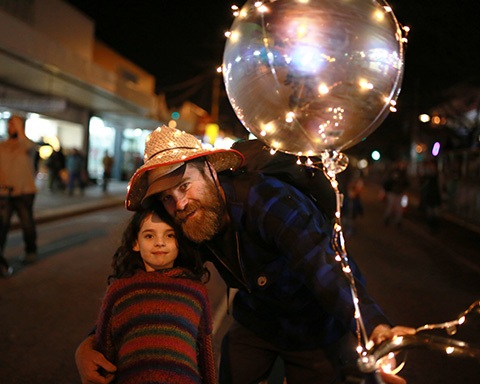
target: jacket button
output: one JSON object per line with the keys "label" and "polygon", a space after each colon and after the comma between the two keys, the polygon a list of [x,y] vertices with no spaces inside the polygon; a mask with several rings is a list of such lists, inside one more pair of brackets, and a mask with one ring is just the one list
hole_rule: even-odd
{"label": "jacket button", "polygon": [[266,285],[268,280],[267,277],[262,275],[257,278],[257,285],[261,287],[265,286]]}

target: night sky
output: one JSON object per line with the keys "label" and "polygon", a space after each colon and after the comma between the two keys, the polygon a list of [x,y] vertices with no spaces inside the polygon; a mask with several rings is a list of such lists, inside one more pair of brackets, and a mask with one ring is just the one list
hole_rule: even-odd
{"label": "night sky", "polygon": [[[245,1],[237,2],[221,0],[67,0],[95,21],[96,37],[156,77],[157,91],[166,94],[169,105],[178,105],[187,98],[208,110],[211,102],[211,80],[216,68],[221,65],[225,39],[224,34],[230,27],[233,21],[231,4],[242,6]],[[480,15],[480,2],[476,0],[391,0],[390,3],[399,22],[411,28],[406,49],[404,78],[398,102],[399,114],[424,112],[442,100],[447,89],[460,82],[478,80],[480,68],[480,30],[478,22]]]}

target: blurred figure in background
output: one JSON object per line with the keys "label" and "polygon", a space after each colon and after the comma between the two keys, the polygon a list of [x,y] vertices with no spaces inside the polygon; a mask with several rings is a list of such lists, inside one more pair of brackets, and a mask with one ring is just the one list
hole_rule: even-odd
{"label": "blurred figure in background", "polygon": [[110,180],[114,161],[112,155],[111,157],[106,149],[102,160],[103,166],[103,173],[102,188],[103,192],[106,192],[108,188],[108,184]]}
{"label": "blurred figure in background", "polygon": [[68,195],[72,196],[76,187],[78,186],[80,190],[81,194],[83,194],[85,186],[85,182],[84,178],[85,174],[85,164],[84,157],[80,151],[76,148],[74,148],[71,154],[68,155],[66,159],[66,166],[68,173]]}
{"label": "blurred figure in background", "polygon": [[361,197],[364,187],[364,180],[362,171],[358,170],[354,175],[350,181],[348,185],[347,191],[349,199],[351,206],[351,216],[353,220],[364,215],[364,211]]}
{"label": "blurred figure in background", "polygon": [[47,160],[46,165],[48,169],[49,177],[49,189],[52,193],[60,190],[63,190],[65,186],[61,177],[61,172],[65,167],[65,157],[61,146],[58,150],[54,150],[50,156]]}
{"label": "blurred figure in background", "polygon": [[425,163],[424,173],[421,178],[420,191],[421,189],[420,209],[426,214],[427,223],[430,228],[434,232],[438,230],[440,209],[442,201],[441,192],[439,182],[437,164],[435,159]]}
{"label": "blurred figure in background", "polygon": [[342,226],[344,229],[344,235],[349,236],[353,234],[355,220],[363,215],[364,211],[361,196],[364,186],[364,179],[362,171],[356,168],[347,167],[345,171],[339,174],[337,179],[339,183],[339,189],[343,196],[343,200],[341,212],[342,216]]}
{"label": "blurred figure in background", "polygon": [[393,167],[383,185],[385,193],[386,205],[383,218],[385,226],[391,224],[400,227],[402,223],[405,207],[406,191],[409,185],[406,166],[406,163],[402,161],[398,161]]}
{"label": "blurred figure in background", "polygon": [[23,263],[28,264],[37,260],[37,237],[36,226],[33,215],[33,206],[37,190],[35,183],[34,156],[36,152],[36,144],[25,136],[24,120],[20,116],[14,115],[8,120],[8,139],[0,143],[0,185],[11,189],[10,196],[1,196],[3,209],[1,226],[0,231],[0,250],[2,254],[5,247],[11,219],[14,212],[17,213],[23,233],[23,238],[25,245],[25,254],[23,259]]}

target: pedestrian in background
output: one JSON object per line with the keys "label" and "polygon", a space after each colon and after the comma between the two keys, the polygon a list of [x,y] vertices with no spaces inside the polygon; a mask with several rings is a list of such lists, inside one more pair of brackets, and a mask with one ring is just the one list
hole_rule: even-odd
{"label": "pedestrian in background", "polygon": [[364,212],[362,200],[362,194],[364,187],[364,180],[362,170],[357,170],[349,182],[347,187],[348,199],[351,205],[351,216],[353,220],[359,217],[363,216]]}
{"label": "pedestrian in background", "polygon": [[61,176],[61,172],[65,167],[65,157],[63,153],[63,149],[61,147],[57,150],[54,150],[46,162],[46,165],[48,169],[49,175],[49,190],[52,192],[60,191],[64,189],[64,184]]}
{"label": "pedestrian in background", "polygon": [[66,168],[68,172],[68,193],[71,197],[73,195],[76,187],[80,188],[80,193],[83,195],[86,182],[85,177],[85,160],[83,154],[76,148],[74,148],[71,154],[68,155],[66,159]]}
{"label": "pedestrian in background", "polygon": [[112,155],[111,157],[106,149],[102,160],[103,166],[103,173],[102,188],[103,192],[106,192],[108,188],[108,184],[110,180],[114,161]]}
{"label": "pedestrian in background", "polygon": [[13,115],[8,121],[8,139],[0,143],[0,185],[11,189],[10,197],[5,195],[1,196],[3,211],[2,215],[3,217],[0,230],[0,250],[2,254],[5,248],[6,242],[11,220],[13,213],[17,214],[22,229],[25,246],[25,254],[21,262],[28,264],[37,260],[37,238],[36,225],[34,220],[33,211],[34,202],[37,191],[35,181],[34,158],[36,151],[36,144],[25,136],[24,120],[19,115]]}
{"label": "pedestrian in background", "polygon": [[402,161],[398,161],[393,167],[383,185],[385,196],[386,205],[383,217],[384,223],[386,225],[392,224],[398,227],[402,224],[404,212],[406,205],[405,199],[407,199],[406,191],[409,185],[409,182],[406,167],[406,163]]}
{"label": "pedestrian in background", "polygon": [[439,226],[440,213],[440,209],[442,202],[441,190],[440,187],[436,160],[432,160],[425,163],[424,169],[420,179],[420,209],[425,213],[427,222],[428,225],[433,232],[437,231]]}
{"label": "pedestrian in background", "polygon": [[[174,228],[167,222],[172,220],[151,210],[142,210],[134,214],[123,235],[122,242],[113,257],[113,274],[109,278],[110,285],[105,296],[97,323],[95,338],[96,349],[116,365],[115,383],[149,383],[216,384],[216,379],[212,339],[212,324],[210,306],[205,285],[201,281],[202,274],[206,271],[203,267],[199,268],[200,273],[196,274],[186,266],[193,264],[193,257],[179,253],[177,238]],[[113,374],[105,374],[107,378]]]}

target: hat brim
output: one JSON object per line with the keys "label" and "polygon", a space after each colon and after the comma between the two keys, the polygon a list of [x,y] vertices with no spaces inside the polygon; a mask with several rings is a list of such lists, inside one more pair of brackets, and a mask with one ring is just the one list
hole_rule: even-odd
{"label": "hat brim", "polygon": [[[127,188],[127,193],[125,201],[126,210],[135,211],[141,208],[143,199],[145,198],[149,187],[147,171],[156,169],[165,167],[165,175],[179,168],[179,163],[182,164],[200,157],[205,157],[217,172],[220,172],[229,169],[236,169],[240,167],[244,160],[244,156],[239,152],[233,149],[201,150],[179,149],[173,154],[157,156],[149,160],[137,170],[131,178]],[[155,193],[162,192],[156,188]],[[152,196],[151,192],[148,196]]]}
{"label": "hat brim", "polygon": [[173,169],[165,171],[165,168],[171,168],[168,166],[166,167],[158,167],[151,170],[147,173],[148,188],[141,202],[141,206],[145,207],[149,206],[149,197],[150,197],[159,193],[167,190],[180,184],[185,172],[186,168],[186,164],[184,162],[175,164]]}

